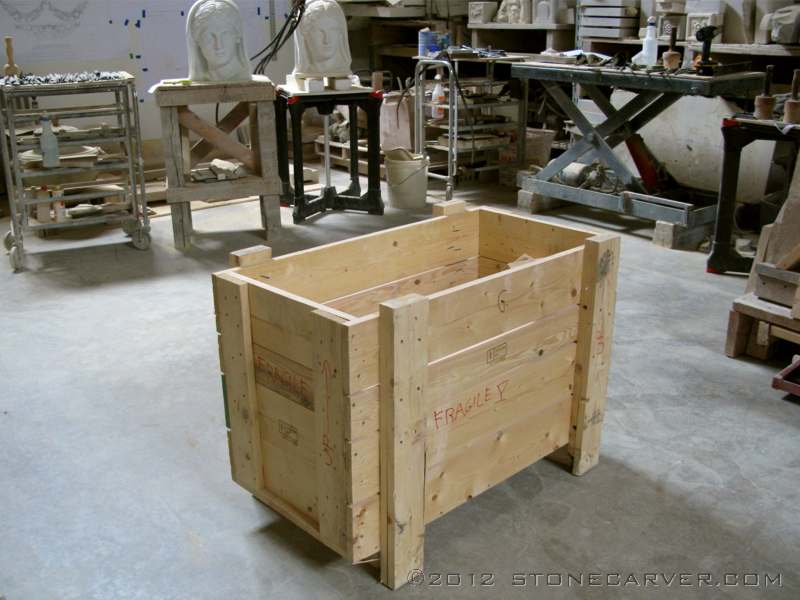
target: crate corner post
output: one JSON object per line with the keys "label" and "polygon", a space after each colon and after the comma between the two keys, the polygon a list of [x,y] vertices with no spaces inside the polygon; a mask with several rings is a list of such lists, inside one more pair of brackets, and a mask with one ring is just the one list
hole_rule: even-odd
{"label": "crate corner post", "polygon": [[429,306],[428,298],[415,294],[387,301],[380,305],[378,329],[379,342],[380,416],[380,577],[383,584],[392,589],[397,589],[406,583],[412,574],[422,569],[423,563],[425,520],[425,433],[424,400],[427,382],[428,352],[427,346]]}
{"label": "crate corner post", "polygon": [[620,250],[620,237],[615,234],[599,234],[585,240],[583,260],[577,347],[569,445],[568,450],[572,460],[572,474],[581,476],[598,464],[602,427],[605,414],[612,344]]}

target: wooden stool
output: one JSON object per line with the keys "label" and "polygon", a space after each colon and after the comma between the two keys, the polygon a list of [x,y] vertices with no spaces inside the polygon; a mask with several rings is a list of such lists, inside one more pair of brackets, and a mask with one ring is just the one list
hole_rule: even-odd
{"label": "wooden stool", "polygon": [[[275,131],[274,86],[268,78],[254,75],[251,82],[220,82],[184,84],[166,81],[157,85],[154,91],[157,105],[161,108],[162,133],[167,179],[167,201],[171,206],[175,248],[184,249],[191,245],[192,224],[191,201],[200,201],[233,199],[256,195],[260,197],[262,222],[267,238],[280,228],[280,181],[278,175]],[[241,162],[251,174],[240,179],[212,182],[191,182],[190,175],[191,167],[202,161],[215,149]],[[201,118],[189,109],[189,105],[218,104],[237,103],[215,126]],[[250,127],[251,149],[229,136],[248,117]],[[189,131],[199,136],[200,140],[192,145],[189,141]]]}

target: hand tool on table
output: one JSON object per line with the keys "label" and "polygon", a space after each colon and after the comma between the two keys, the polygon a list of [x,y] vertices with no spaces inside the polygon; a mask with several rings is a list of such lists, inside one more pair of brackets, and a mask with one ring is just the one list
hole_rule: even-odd
{"label": "hand tool on table", "polygon": [[784,123],[800,124],[800,69],[794,69],[790,98],[785,101],[784,110]]}
{"label": "hand tool on table", "polygon": [[13,38],[9,36],[5,36],[5,45],[8,63],[4,65],[4,76],[17,76],[21,74],[21,68],[14,63]]}
{"label": "hand tool on table", "polygon": [[676,50],[677,36],[678,31],[676,27],[672,27],[670,33],[670,38],[669,49],[663,53],[662,58],[663,66],[669,70],[677,70],[680,66],[681,54]]}
{"label": "hand tool on table", "polygon": [[772,120],[775,106],[775,99],[770,92],[773,76],[774,68],[773,64],[766,67],[764,84],[762,94],[755,97],[755,106],[754,115],[757,119],[766,120]]}

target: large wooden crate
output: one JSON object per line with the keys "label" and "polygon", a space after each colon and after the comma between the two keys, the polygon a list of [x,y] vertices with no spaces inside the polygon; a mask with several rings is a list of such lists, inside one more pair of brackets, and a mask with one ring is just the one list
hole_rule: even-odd
{"label": "large wooden crate", "polygon": [[486,208],[468,209],[460,201],[436,205],[433,219],[275,258],[262,246],[232,254],[233,268],[213,275],[233,479],[273,509],[354,563],[380,558],[382,582],[394,588],[404,584],[410,570],[422,567],[424,525],[560,448],[577,475],[596,465],[606,399],[619,253],[618,235],[599,235]]}

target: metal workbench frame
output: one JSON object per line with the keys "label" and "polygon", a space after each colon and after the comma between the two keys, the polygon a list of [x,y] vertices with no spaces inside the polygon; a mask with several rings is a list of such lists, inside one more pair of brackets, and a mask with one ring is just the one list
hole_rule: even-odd
{"label": "metal workbench frame", "polygon": [[[38,85],[22,85],[0,84],[0,142],[11,215],[11,229],[3,239],[14,271],[24,268],[24,235],[37,230],[78,228],[98,224],[120,224],[137,249],[148,249],[150,244],[149,221],[147,213],[138,103],[134,77],[124,72],[120,78],[100,81]],[[58,223],[30,224],[29,219],[29,207],[41,203],[42,199],[31,195],[30,189],[39,179],[62,175],[88,174],[117,171],[125,174],[122,183],[128,206],[127,210],[94,217],[86,217]],[[60,120],[112,117],[117,122],[110,135],[88,136],[59,140],[59,147],[94,145],[120,144],[126,158],[84,167],[62,167],[38,170],[22,168],[20,152],[38,147],[38,143],[21,142],[17,133],[18,126],[28,124],[37,125],[45,113]],[[28,109],[19,110],[19,98],[92,95],[113,93],[114,102],[110,104]],[[66,196],[68,201],[97,199],[119,194],[119,192],[98,191]],[[86,179],[85,185],[91,185],[93,181]]]}
{"label": "metal workbench frame", "polygon": [[[637,132],[684,95],[719,96],[753,96],[763,85],[764,74],[752,72],[707,77],[690,74],[672,74],[650,73],[596,67],[526,63],[512,65],[512,77],[537,80],[573,121],[583,137],[535,175],[520,175],[518,183],[524,190],[549,197],[655,221],[664,221],[690,228],[708,225],[715,220],[716,206],[667,199],[656,195],[675,183],[667,171],[657,163]],[[575,162],[589,162],[598,159],[611,168],[625,189],[620,193],[609,193],[576,187],[553,181],[566,167]],[[606,120],[598,125],[592,125],[574,101],[562,88],[563,84],[579,84],[605,115]],[[614,148],[624,142],[636,150],[633,155],[642,177],[637,177],[614,152]],[[609,88],[621,88],[637,94],[620,109],[611,104]]]}

